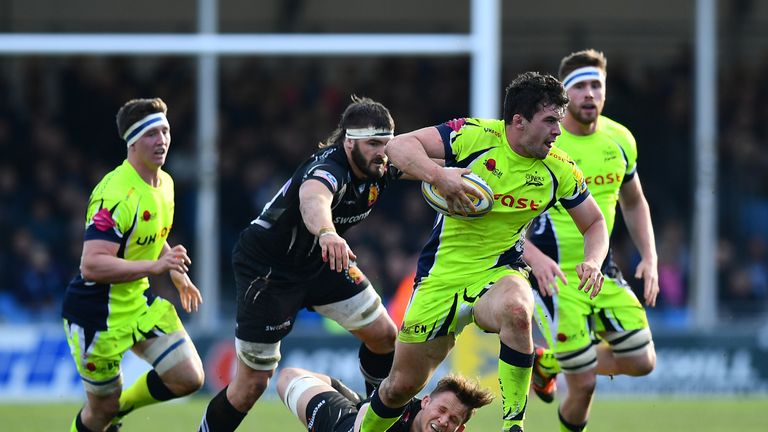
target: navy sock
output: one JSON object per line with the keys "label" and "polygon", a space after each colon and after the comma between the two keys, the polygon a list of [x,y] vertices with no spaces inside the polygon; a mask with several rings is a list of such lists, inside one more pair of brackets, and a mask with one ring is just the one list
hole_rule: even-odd
{"label": "navy sock", "polygon": [[240,412],[231,405],[226,395],[227,387],[220,391],[209,403],[198,432],[230,432],[235,431],[247,414]]}
{"label": "navy sock", "polygon": [[378,354],[371,351],[365,344],[361,344],[359,352],[360,369],[365,381],[366,389],[366,394],[370,395],[373,391],[389,373],[394,359],[394,351],[386,354]]}

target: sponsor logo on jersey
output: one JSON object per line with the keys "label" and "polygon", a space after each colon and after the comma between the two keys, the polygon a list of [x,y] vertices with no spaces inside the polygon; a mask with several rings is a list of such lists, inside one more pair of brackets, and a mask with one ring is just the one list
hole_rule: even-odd
{"label": "sponsor logo on jersey", "polygon": [[326,400],[324,399],[323,399],[315,406],[312,412],[310,419],[307,424],[308,429],[314,431],[314,423],[316,419],[316,417],[320,409],[326,404]]}
{"label": "sponsor logo on jersey", "polygon": [[347,272],[347,276],[350,281],[355,284],[359,284],[365,280],[365,276],[360,269],[356,266],[350,266]]}
{"label": "sponsor logo on jersey", "polygon": [[540,203],[534,200],[529,198],[521,197],[516,198],[511,195],[507,194],[494,194],[494,200],[500,204],[507,207],[519,209],[528,209],[532,211],[538,211],[540,208]]}
{"label": "sponsor logo on jersey", "polygon": [[370,209],[365,212],[357,215],[344,217],[340,216],[335,217],[333,221],[334,224],[347,224],[360,222],[368,216],[372,209]]}
{"label": "sponsor logo on jersey", "polygon": [[334,193],[338,190],[338,182],[335,176],[334,176],[329,172],[325,170],[321,169],[316,169],[311,172],[311,177],[319,178],[325,180],[331,187]]}
{"label": "sponsor logo on jersey", "polygon": [[530,173],[526,173],[525,178],[526,180],[525,185],[528,186],[535,186],[539,187],[544,185],[544,177],[539,175],[536,173],[532,174]]}
{"label": "sponsor logo on jersey", "polygon": [[485,133],[489,133],[497,137],[501,137],[501,133],[500,132],[490,128],[486,127],[483,128],[483,129]]}
{"label": "sponsor logo on jersey", "polygon": [[600,185],[617,183],[621,183],[623,179],[622,173],[608,173],[604,175],[602,174],[595,176],[590,176],[585,178],[586,185]]}
{"label": "sponsor logo on jersey", "polygon": [[119,368],[120,362],[116,361],[109,360],[107,361],[99,361],[97,364],[92,361],[87,361],[85,365],[85,369],[91,372],[95,372],[98,371],[102,372],[107,371],[112,371]]}
{"label": "sponsor logo on jersey", "polygon": [[169,225],[171,226],[164,227],[157,233],[141,237],[137,237],[136,242],[137,245],[144,246],[149,245],[154,243],[158,240],[158,236],[161,240],[167,237],[173,225]]}
{"label": "sponsor logo on jersey", "polygon": [[573,161],[569,158],[563,156],[556,152],[549,151],[548,156],[561,161],[564,162],[573,164]]}
{"label": "sponsor logo on jersey", "polygon": [[496,168],[496,163],[495,159],[491,158],[484,160],[484,164],[485,168],[498,178],[502,178],[503,172]]}
{"label": "sponsor logo on jersey", "polygon": [[401,332],[405,334],[424,334],[428,333],[428,326],[424,324],[413,324],[406,326],[404,322],[401,326]]}
{"label": "sponsor logo on jersey", "polygon": [[287,328],[291,326],[292,323],[290,319],[289,319],[284,322],[280,324],[276,325],[269,325],[265,326],[265,331],[279,331]]}
{"label": "sponsor logo on jersey", "polygon": [[617,151],[613,150],[605,150],[603,151],[604,161],[607,162],[617,158],[619,156],[618,155]]}
{"label": "sponsor logo on jersey", "polygon": [[369,191],[368,200],[368,207],[370,207],[377,201],[379,194],[379,190],[378,185],[374,184],[373,183],[370,187]]}
{"label": "sponsor logo on jersey", "polygon": [[578,167],[575,163],[571,161],[572,168],[572,172],[577,186],[578,193],[584,193],[587,189],[587,182],[582,171]]}

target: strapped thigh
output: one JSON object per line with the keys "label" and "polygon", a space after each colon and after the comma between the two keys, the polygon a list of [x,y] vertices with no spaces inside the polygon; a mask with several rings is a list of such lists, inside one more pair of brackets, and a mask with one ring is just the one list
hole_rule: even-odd
{"label": "strapped thigh", "polygon": [[327,386],[329,385],[312,374],[302,374],[292,379],[286,388],[283,401],[286,406],[297,418],[299,417],[298,410],[298,402],[303,393],[312,387],[321,386]]}
{"label": "strapped thigh", "polygon": [[647,327],[642,329],[619,332],[607,332],[601,336],[609,343],[615,357],[629,357],[641,355],[647,352],[653,343],[651,333]]}
{"label": "strapped thigh", "polygon": [[368,285],[363,291],[348,299],[324,305],[314,306],[314,310],[324,316],[334,320],[347,330],[357,330],[366,326],[374,321],[386,311],[381,301],[381,299],[372,286]]}
{"label": "strapped thigh", "polygon": [[280,341],[273,343],[259,343],[246,341],[236,338],[235,341],[237,357],[253,370],[262,371],[270,371],[276,369],[281,358],[280,349]]}
{"label": "strapped thigh", "polygon": [[565,374],[575,374],[585,372],[595,368],[597,365],[597,351],[593,342],[580,350],[560,353],[554,353],[562,370]]}
{"label": "strapped thigh", "polygon": [[196,357],[196,352],[188,335],[183,331],[178,331],[169,334],[158,336],[148,340],[149,344],[146,348],[137,351],[137,355],[150,364],[155,371],[160,375],[162,375],[177,365],[188,359]]}

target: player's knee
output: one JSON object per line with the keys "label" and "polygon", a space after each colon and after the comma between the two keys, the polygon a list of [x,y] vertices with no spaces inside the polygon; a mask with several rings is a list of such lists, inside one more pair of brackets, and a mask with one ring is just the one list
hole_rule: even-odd
{"label": "player's knee", "polygon": [[89,397],[88,410],[91,416],[99,418],[102,421],[108,421],[114,418],[119,412],[119,401],[118,397],[109,397],[105,398],[98,398],[96,401]]}
{"label": "player's knee", "polygon": [[191,394],[201,389],[204,382],[204,373],[202,367],[193,368],[180,379],[177,382],[177,389],[174,393],[181,397]]}
{"label": "player's knee", "polygon": [[245,396],[246,400],[251,401],[251,404],[255,403],[268,387],[269,381],[271,374],[264,372],[260,372],[251,375],[249,380],[245,385]]}
{"label": "player's knee", "polygon": [[285,392],[285,390],[293,379],[298,376],[298,370],[294,368],[287,367],[281,369],[277,376],[276,380],[276,387],[279,395],[282,397]]}
{"label": "player's knee", "polygon": [[650,374],[655,368],[655,362],[651,363],[652,362],[645,362],[641,364],[640,365],[636,371],[636,375],[634,376],[644,376]]}
{"label": "player's knee", "polygon": [[380,319],[375,339],[367,343],[374,352],[381,353],[387,353],[393,351],[395,347],[395,343],[397,335],[397,328],[385,311],[381,319]]}
{"label": "player's knee", "polygon": [[655,353],[652,349],[648,352],[646,352],[644,356],[639,357],[631,364],[631,369],[627,375],[636,376],[644,376],[650,374],[655,368],[656,360]]}
{"label": "player's knee", "polygon": [[380,396],[385,405],[392,407],[402,406],[420,391],[424,386],[414,382],[414,380],[399,379],[395,376],[390,375],[390,377],[385,380],[380,388]]}
{"label": "player's knee", "polygon": [[374,353],[383,354],[389,353],[394,350],[395,342],[397,335],[397,328],[385,310],[382,310],[379,318],[359,330],[350,331],[356,336],[363,341],[368,348]]}
{"label": "player's knee", "polygon": [[530,331],[531,327],[531,319],[533,312],[533,305],[532,298],[520,295],[513,295],[505,297],[500,307],[500,321],[506,326],[511,328],[516,331]]}

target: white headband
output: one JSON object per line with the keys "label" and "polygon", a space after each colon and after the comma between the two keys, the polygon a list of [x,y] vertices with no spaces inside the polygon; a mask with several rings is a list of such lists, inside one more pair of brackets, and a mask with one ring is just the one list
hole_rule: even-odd
{"label": "white headband", "polygon": [[346,138],[351,139],[358,139],[381,138],[393,138],[394,136],[393,130],[389,129],[382,129],[370,127],[366,128],[348,128],[346,131]]}
{"label": "white headband", "polygon": [[605,73],[599,68],[591,66],[576,69],[566,76],[563,81],[563,85],[566,91],[576,84],[580,82],[591,80],[598,80],[605,84]]}
{"label": "white headband", "polygon": [[164,113],[160,112],[151,114],[138,121],[129,127],[124,134],[123,137],[129,147],[134,143],[150,128],[163,125],[170,127],[169,123]]}

